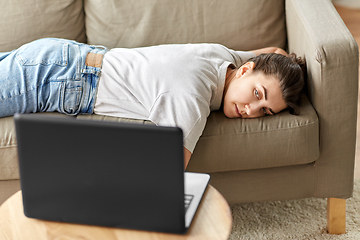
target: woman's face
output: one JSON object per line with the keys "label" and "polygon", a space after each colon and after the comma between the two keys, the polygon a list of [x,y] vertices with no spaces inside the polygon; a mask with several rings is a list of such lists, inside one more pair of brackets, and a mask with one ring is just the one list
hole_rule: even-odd
{"label": "woman's face", "polygon": [[234,70],[235,72],[227,77],[225,84],[223,104],[223,110],[225,115],[229,118],[255,118],[267,115],[273,115],[287,108],[287,105],[283,99],[278,79],[272,76],[267,76],[260,72],[253,72],[254,64],[253,62],[248,62],[238,70]]}

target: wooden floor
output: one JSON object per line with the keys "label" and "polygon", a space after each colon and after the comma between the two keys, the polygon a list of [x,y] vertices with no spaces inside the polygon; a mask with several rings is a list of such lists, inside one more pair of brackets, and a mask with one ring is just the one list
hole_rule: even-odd
{"label": "wooden floor", "polygon": [[[357,43],[360,47],[360,9],[352,9],[339,6],[335,6],[338,12],[347,26],[353,36],[357,42]],[[359,97],[358,104],[358,108],[357,139],[356,149],[355,166],[355,178],[360,179],[360,110],[360,99]],[[359,77],[359,82],[360,80],[360,75]],[[360,92],[359,95],[360,97]]]}

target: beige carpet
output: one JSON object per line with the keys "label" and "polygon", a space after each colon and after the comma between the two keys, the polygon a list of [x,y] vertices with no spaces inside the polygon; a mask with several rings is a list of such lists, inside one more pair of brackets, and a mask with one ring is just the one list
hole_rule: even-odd
{"label": "beige carpet", "polygon": [[308,199],[285,201],[279,201],[263,203],[249,203],[232,205],[231,208],[234,220],[233,227],[229,240],[239,239],[260,240],[281,240],[290,239],[303,240],[307,239],[322,240],[349,239],[353,240],[360,239],[360,179],[356,179],[354,187],[354,196],[347,200],[347,233],[342,235],[331,235],[326,232],[327,199]]}

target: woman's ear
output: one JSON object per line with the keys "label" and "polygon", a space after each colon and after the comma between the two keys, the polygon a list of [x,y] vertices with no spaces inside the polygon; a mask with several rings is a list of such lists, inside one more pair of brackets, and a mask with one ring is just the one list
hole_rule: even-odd
{"label": "woman's ear", "polygon": [[239,77],[246,73],[247,72],[253,70],[255,66],[255,63],[253,62],[248,62],[246,63],[240,67],[236,74],[237,77]]}

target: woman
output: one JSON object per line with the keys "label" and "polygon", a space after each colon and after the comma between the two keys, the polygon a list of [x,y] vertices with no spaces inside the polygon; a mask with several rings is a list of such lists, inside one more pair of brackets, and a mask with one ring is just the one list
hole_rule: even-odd
{"label": "woman", "polygon": [[108,50],[63,39],[41,39],[25,45],[14,51],[0,54],[0,117],[10,116],[16,113],[23,113],[56,111],[70,115],[97,113],[102,115],[149,120],[158,125],[177,126],[182,128],[184,135],[185,168],[204,128],[210,111],[222,108],[228,118],[252,118],[275,114],[287,108],[296,111],[298,102],[304,83],[302,71],[297,59],[288,57],[285,51],[277,48],[266,48],[248,52],[234,51],[218,44],[175,44],[131,49],[117,48]]}

